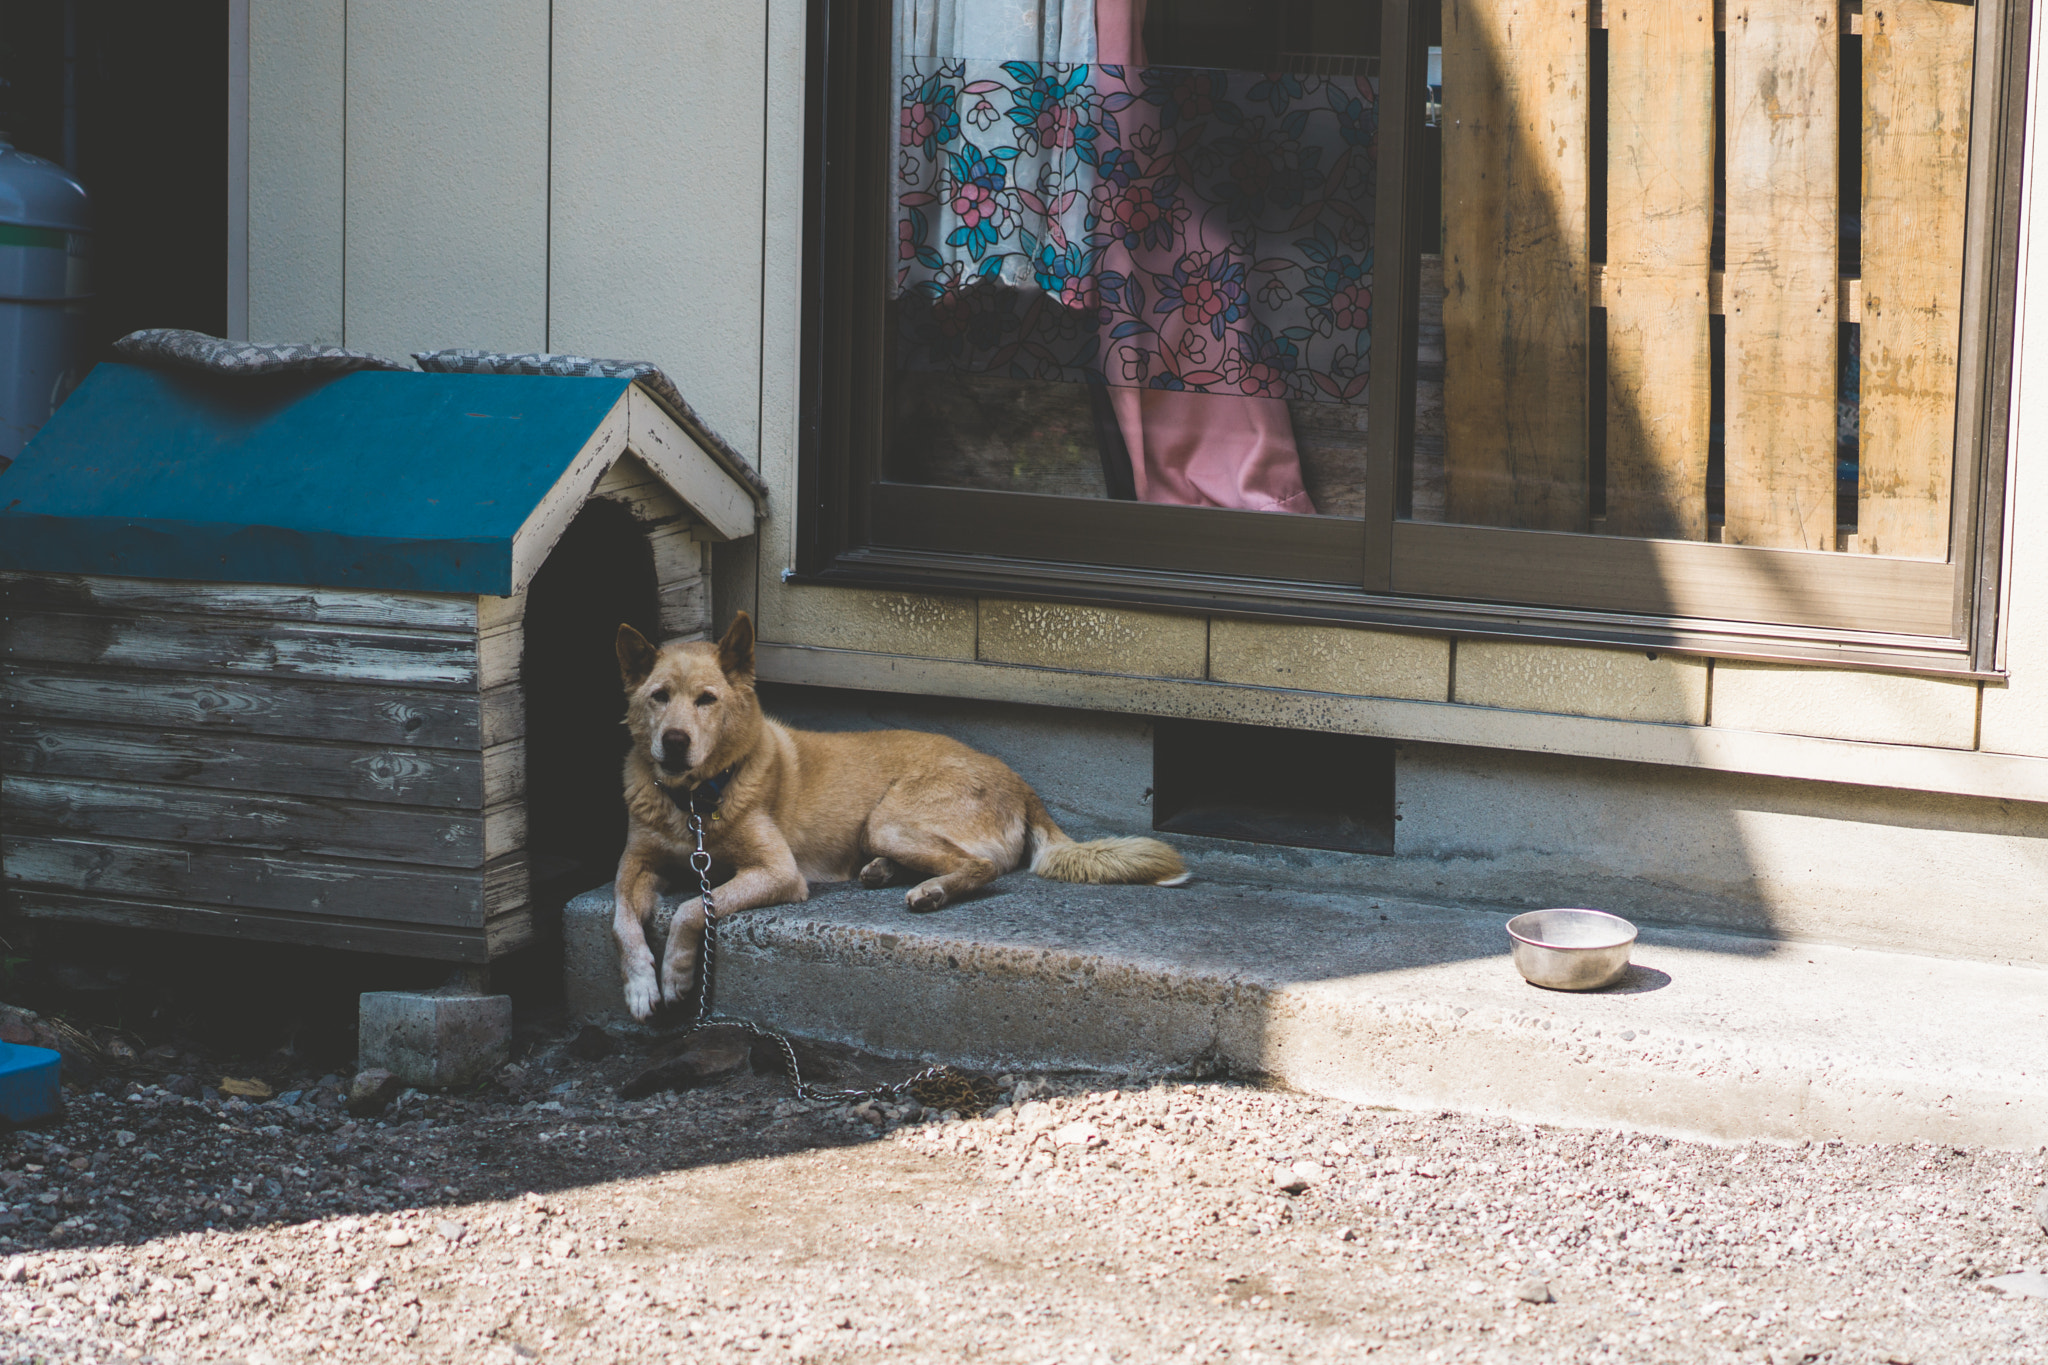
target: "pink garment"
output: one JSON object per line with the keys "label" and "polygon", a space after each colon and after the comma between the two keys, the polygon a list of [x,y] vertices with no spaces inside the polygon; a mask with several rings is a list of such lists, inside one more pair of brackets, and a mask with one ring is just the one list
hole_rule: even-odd
{"label": "pink garment", "polygon": [[[1312,514],[1316,512],[1306,491],[1285,399],[1120,386],[1111,372],[1109,395],[1131,461],[1137,498],[1144,502]],[[1098,62],[1134,68],[1147,65],[1142,34],[1147,0],[1096,0]],[[1139,261],[1120,243],[1105,252],[1104,268],[1128,274],[1155,266],[1158,274],[1171,272],[1173,261]],[[1137,143],[1144,118],[1157,116],[1152,106],[1140,101],[1124,114],[1124,141]],[[1104,356],[1113,352],[1105,337]]]}

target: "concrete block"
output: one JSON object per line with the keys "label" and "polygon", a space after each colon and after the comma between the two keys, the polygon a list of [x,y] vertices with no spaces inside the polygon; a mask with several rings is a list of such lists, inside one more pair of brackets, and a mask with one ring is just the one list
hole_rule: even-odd
{"label": "concrete block", "polygon": [[[617,944],[613,931],[614,897],[609,885],[577,895],[564,907],[562,925],[565,1007],[572,1018],[626,1025],[634,1022],[625,1008]],[[659,963],[667,928],[678,902],[666,899],[658,910],[650,937]]]}
{"label": "concrete block", "polygon": [[978,656],[982,661],[1094,672],[1197,679],[1206,673],[1207,623],[1203,618],[1106,608],[985,598],[981,600]]}
{"label": "concrete block", "polygon": [[973,599],[836,587],[790,586],[765,581],[761,585],[761,637],[776,642],[919,657],[971,659],[975,656],[976,607]]}
{"label": "concrete block", "polygon": [[1976,681],[1723,660],[1714,669],[1712,721],[1718,727],[1873,742],[1967,749],[1975,747],[1979,688]]}
{"label": "concrete block", "polygon": [[359,1070],[386,1069],[406,1085],[424,1088],[462,1086],[489,1075],[508,1061],[513,1014],[510,996],[460,993],[391,991],[362,993],[359,1005]]}
{"label": "concrete block", "polygon": [[1462,704],[1549,713],[1695,725],[1706,723],[1709,668],[1705,660],[1662,652],[1558,646],[1487,640],[1461,640],[1457,643],[1455,700]]}
{"label": "concrete block", "polygon": [[1218,618],[1210,622],[1209,676],[1213,681],[1351,695],[1444,701],[1449,694],[1451,644],[1448,639],[1424,635]]}

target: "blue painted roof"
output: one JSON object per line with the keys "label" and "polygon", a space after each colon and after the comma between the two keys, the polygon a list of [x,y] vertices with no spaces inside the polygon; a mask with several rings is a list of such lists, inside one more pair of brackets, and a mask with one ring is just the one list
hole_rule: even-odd
{"label": "blue painted roof", "polygon": [[0,475],[0,569],[174,579],[501,595],[511,592],[511,540],[630,386],[630,380],[541,376],[360,372],[334,377],[221,378],[103,362]]}

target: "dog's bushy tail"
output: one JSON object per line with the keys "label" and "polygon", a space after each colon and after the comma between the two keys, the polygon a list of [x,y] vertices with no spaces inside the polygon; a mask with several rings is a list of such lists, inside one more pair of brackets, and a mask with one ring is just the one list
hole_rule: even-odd
{"label": "dog's bushy tail", "polygon": [[1125,836],[1075,842],[1059,828],[1034,793],[1027,815],[1033,842],[1031,869],[1039,877],[1072,883],[1182,885],[1192,877],[1175,849],[1153,838]]}

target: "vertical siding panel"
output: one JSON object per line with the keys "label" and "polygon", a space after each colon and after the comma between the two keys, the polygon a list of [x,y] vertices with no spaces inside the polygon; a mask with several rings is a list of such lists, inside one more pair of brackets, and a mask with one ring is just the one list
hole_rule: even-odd
{"label": "vertical siding panel", "polygon": [[1869,553],[1935,559],[1947,558],[1955,419],[1975,8],[1947,0],[1874,0],[1865,10],[1863,42],[1862,315],[1860,330],[1860,491],[1856,550]]}
{"label": "vertical siding panel", "polygon": [[1455,522],[1577,532],[1588,528],[1587,445],[1589,23],[1585,4],[1562,0],[1447,0],[1443,10],[1444,99],[1446,518]]}
{"label": "vertical siding panel", "polygon": [[1839,219],[1839,0],[1730,0],[1727,24],[1726,403],[1726,539],[1729,543],[1813,549],[1835,549]]}
{"label": "vertical siding panel", "polygon": [[1708,281],[1711,260],[1714,178],[1715,45],[1712,0],[1609,0],[1607,258],[1602,290],[1607,316],[1607,531],[1613,534],[1703,540],[1706,535],[1706,484],[1711,387]]}
{"label": "vertical siding panel", "polygon": [[248,335],[257,341],[313,341],[337,345],[342,339],[343,110],[344,0],[252,0],[249,7],[248,184]]}
{"label": "vertical siding panel", "polygon": [[346,310],[348,344],[391,353],[454,345],[535,351],[545,346],[548,123],[548,0],[435,0],[430,5],[391,0],[350,0],[348,15]]}
{"label": "vertical siding panel", "polygon": [[[576,0],[555,10],[550,349],[579,353],[651,359],[668,371],[705,419],[740,450],[758,459],[761,371],[766,15],[756,0],[700,0],[688,5],[651,6],[632,0]],[[793,250],[769,267],[795,276],[802,264]],[[782,113],[801,121],[801,102]]]}

